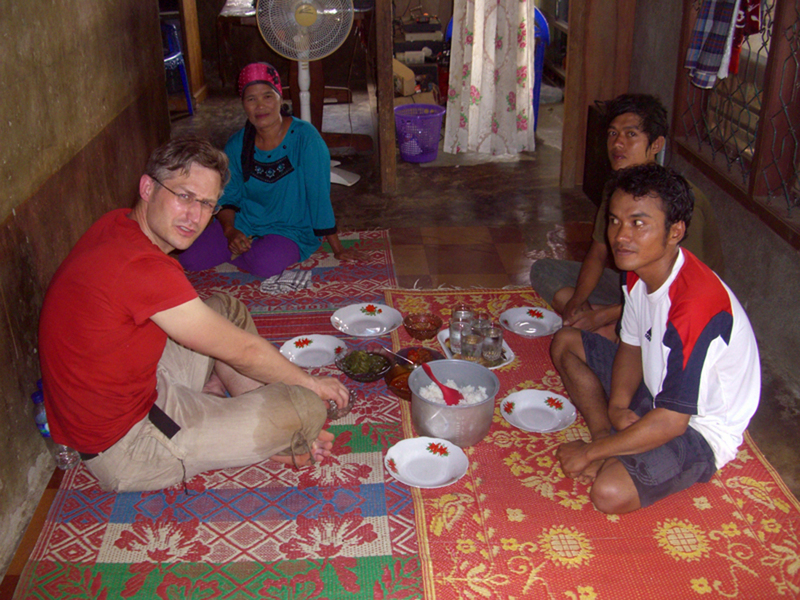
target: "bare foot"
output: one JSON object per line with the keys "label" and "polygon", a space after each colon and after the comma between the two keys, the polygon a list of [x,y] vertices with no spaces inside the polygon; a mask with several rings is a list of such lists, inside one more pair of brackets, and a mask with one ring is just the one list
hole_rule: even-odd
{"label": "bare foot", "polygon": [[273,455],[270,460],[299,467],[309,464],[312,454],[316,463],[331,455],[331,451],[335,437],[333,434],[325,430],[321,430],[319,435],[316,441],[312,443],[311,454],[307,453],[294,455],[294,461],[292,455]]}
{"label": "bare foot", "polygon": [[227,397],[227,390],[216,372],[212,372],[209,379],[204,386],[202,392],[222,397]]}
{"label": "bare foot", "polygon": [[321,430],[317,440],[312,445],[312,450],[315,460],[320,461],[326,457],[331,456],[331,451],[335,437],[333,434],[326,430]]}
{"label": "bare foot", "polygon": [[601,459],[593,462],[583,471],[574,478],[583,485],[589,485],[594,481],[605,460]]}

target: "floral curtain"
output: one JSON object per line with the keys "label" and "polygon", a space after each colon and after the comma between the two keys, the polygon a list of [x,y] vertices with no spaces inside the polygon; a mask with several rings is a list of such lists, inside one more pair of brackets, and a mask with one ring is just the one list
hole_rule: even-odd
{"label": "floral curtain", "polygon": [[455,0],[444,146],[444,152],[457,153],[471,151],[496,155],[514,154],[535,149],[534,119],[532,107],[532,90],[534,82],[535,41],[534,37],[535,9],[533,0]]}

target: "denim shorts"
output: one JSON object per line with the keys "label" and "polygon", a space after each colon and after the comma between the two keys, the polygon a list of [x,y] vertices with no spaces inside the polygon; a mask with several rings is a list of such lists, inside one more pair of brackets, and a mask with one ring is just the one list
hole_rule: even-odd
{"label": "denim shorts", "polygon": [[[715,458],[712,450],[703,436],[689,425],[683,434],[658,447],[643,453],[616,457],[625,467],[632,479],[639,495],[641,506],[645,507],[672,494],[683,490],[698,482],[708,482],[716,471]],[[607,394],[610,395],[611,373],[618,345],[597,334],[582,332],[582,340],[588,365],[600,380]],[[630,405],[638,416],[643,416],[653,408],[653,397],[642,381]]]}

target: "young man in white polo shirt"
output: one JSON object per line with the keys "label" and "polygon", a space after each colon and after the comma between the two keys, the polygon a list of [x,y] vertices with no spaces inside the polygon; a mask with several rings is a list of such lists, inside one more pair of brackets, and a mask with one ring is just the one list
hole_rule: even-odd
{"label": "young man in white polo shirt", "polygon": [[556,334],[550,352],[571,398],[588,423],[592,442],[577,441],[562,445],[557,452],[564,474],[585,482],[593,481],[591,498],[597,510],[611,514],[626,513],[648,505],[697,482],[708,482],[715,471],[735,457],[742,435],[758,405],[760,390],[760,364],[755,337],[745,312],[729,288],[709,268],[680,246],[692,218],[693,198],[685,179],[672,171],[653,163],[620,170],[613,183],[608,215],[608,240],[617,267],[625,273],[623,288],[624,302],[619,346],[597,334],[566,327]]}

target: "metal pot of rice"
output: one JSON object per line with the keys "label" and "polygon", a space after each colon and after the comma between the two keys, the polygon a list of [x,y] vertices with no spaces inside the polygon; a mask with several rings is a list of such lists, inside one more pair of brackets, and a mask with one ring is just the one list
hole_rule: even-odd
{"label": "metal pot of rice", "polygon": [[437,360],[428,363],[436,378],[446,386],[450,381],[465,397],[458,405],[448,406],[441,397],[441,392],[421,368],[415,369],[409,377],[408,384],[411,391],[411,410],[412,422],[418,435],[443,438],[463,448],[476,444],[485,437],[491,427],[495,406],[494,400],[500,386],[497,376],[490,370],[477,363],[463,360]]}

